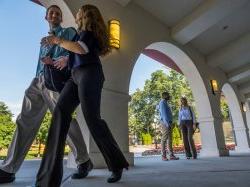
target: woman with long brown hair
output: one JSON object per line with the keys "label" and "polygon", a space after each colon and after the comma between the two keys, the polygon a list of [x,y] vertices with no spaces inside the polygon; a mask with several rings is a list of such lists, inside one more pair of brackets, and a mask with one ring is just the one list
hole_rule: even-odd
{"label": "woman with long brown hair", "polygon": [[181,100],[181,108],[180,106],[178,121],[179,119],[179,125],[182,131],[184,147],[185,149],[186,157],[187,159],[194,158],[192,159],[197,159],[197,153],[193,138],[194,128],[196,122],[195,115],[192,108],[188,104],[187,98],[186,97],[182,97]]}
{"label": "woman with long brown hair", "polygon": [[[103,155],[108,167],[112,174],[107,181],[110,183],[116,182],[121,179],[123,168],[128,168],[129,165],[112,135],[105,121],[101,119],[100,112],[101,93],[104,80],[104,76],[99,56],[105,56],[110,52],[108,32],[100,12],[97,7],[90,5],[84,5],[79,10],[76,16],[76,23],[78,26],[79,35],[74,42],[65,40],[54,36],[49,36],[43,39],[42,43],[53,45],[57,45],[72,52],[69,57],[69,64],[72,73],[72,77],[66,84],[62,91],[52,117],[52,123],[49,132],[48,139],[46,144],[45,151],[37,177],[36,186],[47,187],[59,187],[61,183],[63,172],[63,156],[66,137],[72,117],[71,117],[77,106],[80,105],[88,127],[96,143]],[[89,160],[85,166],[87,173],[93,168],[92,162]]]}

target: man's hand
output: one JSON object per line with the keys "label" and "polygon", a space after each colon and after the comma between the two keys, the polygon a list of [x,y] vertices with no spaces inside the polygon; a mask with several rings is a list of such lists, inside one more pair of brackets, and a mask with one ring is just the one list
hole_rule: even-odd
{"label": "man's hand", "polygon": [[196,129],[196,124],[194,122],[193,126],[194,132]]}
{"label": "man's hand", "polygon": [[52,35],[53,36],[49,36],[42,38],[41,43],[41,45],[48,45],[59,44],[61,40],[61,39],[57,37]]}
{"label": "man's hand", "polygon": [[67,66],[68,61],[68,57],[62,56],[64,57],[59,58],[58,60],[54,61],[54,67],[58,68],[57,69],[61,70]]}
{"label": "man's hand", "polygon": [[53,65],[53,60],[49,57],[45,57],[41,59],[41,62],[44,64],[49,65]]}

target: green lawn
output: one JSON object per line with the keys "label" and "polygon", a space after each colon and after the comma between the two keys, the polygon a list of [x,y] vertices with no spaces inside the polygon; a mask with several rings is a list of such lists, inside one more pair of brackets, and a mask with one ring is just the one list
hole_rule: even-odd
{"label": "green lawn", "polygon": [[[42,155],[41,154],[39,158],[38,155],[38,145],[32,145],[32,146],[25,158],[26,159],[30,159],[41,158]],[[0,151],[0,159],[2,159],[6,158],[7,152],[8,150],[6,149],[4,149]],[[68,154],[70,150],[69,146],[66,146],[65,149],[65,155],[69,155]],[[42,147],[41,153],[43,152],[44,144]]]}

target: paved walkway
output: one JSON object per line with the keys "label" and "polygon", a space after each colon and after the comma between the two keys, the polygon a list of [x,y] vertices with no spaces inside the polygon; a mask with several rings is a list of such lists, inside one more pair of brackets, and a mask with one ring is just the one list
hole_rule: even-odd
{"label": "paved walkway", "polygon": [[[86,179],[80,180],[72,180],[68,177],[73,170],[71,169],[65,169],[64,183],[63,183],[62,187],[136,187],[250,187],[250,154],[237,155],[235,154],[229,157],[211,158],[200,158],[196,160],[186,160],[183,155],[179,161],[169,161],[165,162],[161,161],[159,156],[145,157],[141,157],[135,158],[135,166],[130,168],[129,171],[125,171],[122,179],[119,183],[111,184],[106,183],[106,179],[110,174],[106,169],[94,169]],[[21,169],[17,174],[17,178],[14,183],[6,185],[0,185],[6,187],[26,187],[34,183],[35,175],[40,161],[26,161],[23,165]]]}

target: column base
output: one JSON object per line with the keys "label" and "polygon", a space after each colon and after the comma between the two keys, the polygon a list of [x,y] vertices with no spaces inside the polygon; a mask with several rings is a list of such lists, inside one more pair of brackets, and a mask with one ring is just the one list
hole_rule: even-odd
{"label": "column base", "polygon": [[[90,157],[94,165],[94,168],[99,169],[103,168],[107,168],[107,166],[101,153],[99,152],[91,152],[93,153],[89,153],[89,157]],[[130,166],[134,166],[134,153],[130,152],[125,152],[125,153],[123,152],[124,155],[128,162]],[[67,167],[70,168],[76,168],[77,166],[75,162],[75,161],[74,157],[72,153],[70,153],[68,157],[67,163]]]}
{"label": "column base", "polygon": [[207,149],[205,150],[201,149],[200,153],[200,157],[216,157],[229,156],[229,151],[226,149],[219,149],[221,150],[215,149],[217,150],[213,149],[209,149],[211,150]]}
{"label": "column base", "polygon": [[234,152],[237,153],[250,153],[250,148],[242,147],[236,146]]}

